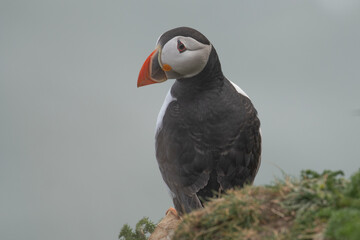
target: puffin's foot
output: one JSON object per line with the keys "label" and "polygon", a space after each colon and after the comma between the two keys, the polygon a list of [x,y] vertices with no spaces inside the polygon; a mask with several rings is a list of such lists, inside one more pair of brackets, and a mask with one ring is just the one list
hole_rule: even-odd
{"label": "puffin's foot", "polygon": [[166,214],[164,215],[173,214],[175,217],[180,218],[180,216],[179,215],[175,208],[171,207],[166,211]]}

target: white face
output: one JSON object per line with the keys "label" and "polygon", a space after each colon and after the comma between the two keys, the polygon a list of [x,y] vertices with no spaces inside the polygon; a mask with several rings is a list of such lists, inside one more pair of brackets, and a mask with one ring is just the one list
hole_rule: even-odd
{"label": "white face", "polygon": [[[211,50],[211,45],[201,43],[194,39],[190,37],[177,36],[168,41],[163,47],[160,54],[159,59],[160,64],[163,68],[166,74],[168,79],[175,78],[187,78],[192,77],[198,74],[203,70],[206,65],[208,61]],[[166,71],[164,65],[169,65],[171,68],[171,70]]]}

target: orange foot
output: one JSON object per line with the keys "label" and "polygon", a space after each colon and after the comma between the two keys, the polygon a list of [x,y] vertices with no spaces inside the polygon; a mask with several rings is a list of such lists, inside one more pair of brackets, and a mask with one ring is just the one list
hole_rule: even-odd
{"label": "orange foot", "polygon": [[180,218],[177,211],[175,211],[177,210],[172,207],[170,207],[166,212],[166,214],[164,215],[173,214],[175,217]]}

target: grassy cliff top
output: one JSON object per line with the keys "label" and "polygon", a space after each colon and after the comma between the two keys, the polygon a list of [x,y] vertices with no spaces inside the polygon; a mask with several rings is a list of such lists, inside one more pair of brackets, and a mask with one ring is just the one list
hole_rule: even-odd
{"label": "grassy cliff top", "polygon": [[[186,240],[190,239],[207,240],[260,239],[314,239],[319,240],[323,239],[360,240],[360,170],[353,175],[349,180],[345,179],[341,171],[325,171],[321,174],[310,170],[301,171],[301,179],[286,177],[281,180],[277,180],[272,185],[262,186],[247,186],[242,189],[229,191],[226,195],[208,202],[204,208],[193,212],[185,216],[176,229],[172,240]],[[120,239],[128,240],[125,235],[120,235]]]}

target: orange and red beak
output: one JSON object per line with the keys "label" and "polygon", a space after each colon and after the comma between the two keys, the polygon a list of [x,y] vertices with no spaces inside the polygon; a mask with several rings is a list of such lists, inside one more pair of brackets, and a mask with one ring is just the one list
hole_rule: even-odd
{"label": "orange and red beak", "polygon": [[159,55],[161,51],[159,46],[158,48],[153,51],[147,58],[144,63],[140,71],[137,83],[137,87],[163,82],[167,80],[167,75],[166,77],[165,71],[167,71],[166,66],[161,66],[160,61]]}

